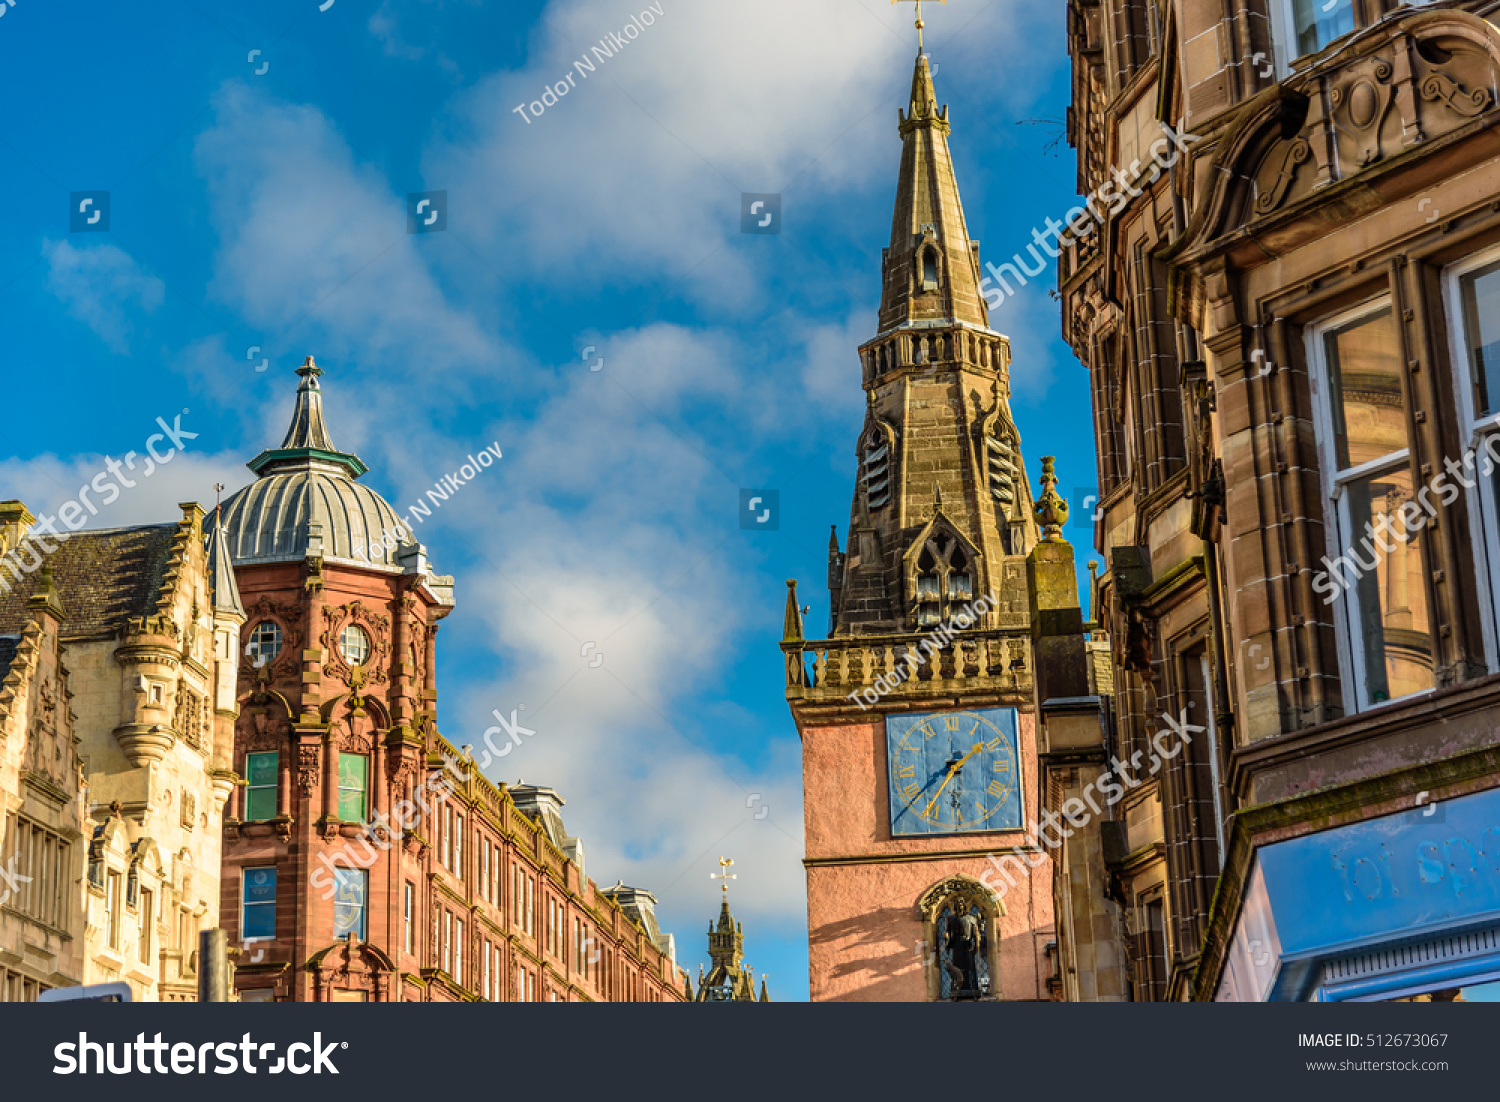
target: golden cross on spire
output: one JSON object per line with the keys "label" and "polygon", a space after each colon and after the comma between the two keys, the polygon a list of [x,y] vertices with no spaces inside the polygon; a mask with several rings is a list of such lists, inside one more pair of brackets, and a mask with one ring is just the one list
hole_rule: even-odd
{"label": "golden cross on spire", "polygon": [[[923,39],[922,32],[925,24],[922,18],[921,9],[922,0],[914,0],[916,7],[916,17],[915,26],[918,32],[919,44],[919,53],[923,51]],[[933,2],[946,5],[946,0],[933,0]],[[891,0],[892,5],[904,0]]]}
{"label": "golden cross on spire", "polygon": [[718,862],[721,870],[720,873],[711,874],[711,879],[719,880],[724,894],[724,898],[727,903],[727,881],[733,879],[738,879],[735,875],[728,872],[729,867],[733,865],[733,860],[725,857],[721,857]]}

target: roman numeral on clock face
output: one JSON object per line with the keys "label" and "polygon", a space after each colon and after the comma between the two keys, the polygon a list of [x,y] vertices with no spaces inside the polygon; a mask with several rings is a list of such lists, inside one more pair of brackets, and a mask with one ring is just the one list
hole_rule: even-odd
{"label": "roman numeral on clock face", "polygon": [[915,771],[916,767],[913,765],[899,767],[898,773],[901,778],[911,778],[915,776]]}
{"label": "roman numeral on clock face", "polygon": [[986,790],[988,794],[998,798],[1004,797],[1008,792],[1007,788],[1001,781],[997,780],[991,783]]}
{"label": "roman numeral on clock face", "polygon": [[921,794],[921,786],[914,782],[905,786],[902,791],[905,796],[910,800],[916,799]]}

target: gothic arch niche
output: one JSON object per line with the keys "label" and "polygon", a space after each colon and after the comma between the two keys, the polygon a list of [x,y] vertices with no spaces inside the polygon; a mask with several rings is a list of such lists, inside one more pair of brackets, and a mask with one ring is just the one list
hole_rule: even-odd
{"label": "gothic arch niche", "polygon": [[976,547],[959,532],[939,511],[909,547],[904,557],[906,592],[908,596],[908,615],[919,631],[950,621],[971,605],[980,589],[982,556]]}
{"label": "gothic arch niche", "polygon": [[937,291],[939,287],[941,260],[937,245],[927,241],[919,251],[920,291],[925,292]]}
{"label": "gothic arch niche", "polygon": [[897,454],[895,429],[878,415],[875,408],[876,397],[873,390],[869,392],[866,425],[857,446],[861,482],[867,506],[872,513],[889,505],[892,499]]}
{"label": "gothic arch niche", "polygon": [[929,1001],[998,1000],[1002,995],[998,971],[999,919],[1006,911],[1003,903],[991,889],[975,878],[960,873],[933,884],[918,898],[917,907],[923,921],[923,957]]}
{"label": "gothic arch niche", "polygon": [[1000,382],[997,378],[992,385],[992,404],[988,413],[984,414],[977,429],[981,464],[985,474],[985,486],[994,502],[1003,552],[1008,555],[1026,554],[1023,532],[1026,507],[1025,494],[1020,488],[1026,478],[1021,468],[1021,443],[1019,433],[1005,411]]}

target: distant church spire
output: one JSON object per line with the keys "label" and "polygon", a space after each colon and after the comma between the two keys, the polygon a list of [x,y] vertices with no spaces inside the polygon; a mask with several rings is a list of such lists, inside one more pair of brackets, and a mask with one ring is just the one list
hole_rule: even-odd
{"label": "distant church spire", "polygon": [[[737,877],[728,871],[735,862],[723,856],[719,860],[720,872],[711,874],[711,878],[720,881],[723,894],[718,922],[709,926],[709,953],[712,965],[706,976],[700,973],[699,986],[695,1001],[704,1002],[731,1001],[756,1002],[753,971],[744,961],[742,925],[733,918],[728,905],[728,881]],[[769,1002],[763,986],[760,1001]]]}

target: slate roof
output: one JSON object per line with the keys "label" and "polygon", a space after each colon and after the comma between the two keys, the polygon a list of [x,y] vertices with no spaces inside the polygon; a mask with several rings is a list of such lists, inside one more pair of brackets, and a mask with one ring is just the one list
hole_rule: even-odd
{"label": "slate roof", "polygon": [[[72,533],[46,560],[51,566],[54,584],[67,617],[62,627],[63,638],[89,637],[109,633],[120,621],[154,612],[179,525],[170,523],[130,528]],[[0,635],[19,633],[28,619],[27,600],[40,584],[41,568],[13,580],[8,571],[3,578],[12,584],[9,592],[0,592]]]}

